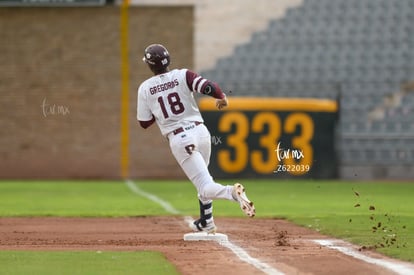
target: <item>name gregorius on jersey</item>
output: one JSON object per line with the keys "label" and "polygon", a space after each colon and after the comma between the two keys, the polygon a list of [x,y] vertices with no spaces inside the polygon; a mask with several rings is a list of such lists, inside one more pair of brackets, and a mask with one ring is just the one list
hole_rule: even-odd
{"label": "name gregorius on jersey", "polygon": [[160,84],[156,86],[150,88],[149,90],[151,95],[171,89],[179,85],[179,81],[176,79],[175,79],[172,81]]}

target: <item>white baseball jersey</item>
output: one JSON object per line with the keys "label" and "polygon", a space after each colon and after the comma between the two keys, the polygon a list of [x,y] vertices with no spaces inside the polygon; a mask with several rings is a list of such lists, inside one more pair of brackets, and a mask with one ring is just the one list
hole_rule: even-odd
{"label": "white baseball jersey", "polygon": [[138,89],[137,118],[140,121],[150,121],[154,116],[162,134],[166,136],[171,132],[193,121],[203,122],[203,120],[194,97],[193,92],[200,92],[202,86],[207,80],[193,72],[186,69],[175,69],[166,73],[153,76],[142,83]]}

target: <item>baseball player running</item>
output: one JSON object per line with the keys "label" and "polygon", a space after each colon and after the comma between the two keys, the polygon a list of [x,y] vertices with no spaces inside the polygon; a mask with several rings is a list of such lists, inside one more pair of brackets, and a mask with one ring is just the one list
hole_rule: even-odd
{"label": "baseball player running", "polygon": [[211,151],[211,137],[209,131],[203,123],[203,119],[194,98],[194,92],[203,94],[216,98],[216,108],[221,109],[228,105],[228,100],[218,85],[187,69],[177,69],[169,70],[170,56],[166,48],[159,44],[151,44],[145,50],[143,60],[148,66],[154,75],[142,83],[138,89],[137,118],[140,124],[145,130],[155,122],[158,124],[161,134],[167,138],[171,151],[178,163],[197,190],[200,209],[200,218],[194,221],[190,227],[195,231],[201,231],[214,234],[218,228],[214,224],[212,203],[214,199],[223,199],[238,202],[243,212],[250,217],[255,217],[255,208],[252,202],[246,196],[244,187],[239,183],[226,186],[215,182],[209,172],[208,167]]}

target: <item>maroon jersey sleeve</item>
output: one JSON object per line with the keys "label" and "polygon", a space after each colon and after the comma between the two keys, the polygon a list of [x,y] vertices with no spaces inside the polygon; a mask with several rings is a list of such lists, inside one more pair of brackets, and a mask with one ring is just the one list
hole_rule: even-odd
{"label": "maroon jersey sleeve", "polygon": [[218,84],[212,82],[193,72],[189,70],[187,70],[186,75],[186,80],[188,88],[192,91],[195,92],[208,95],[218,99],[223,99],[225,96]]}
{"label": "maroon jersey sleeve", "polygon": [[155,121],[155,117],[153,116],[151,120],[147,121],[143,121],[139,120],[139,123],[141,127],[145,129],[152,125]]}

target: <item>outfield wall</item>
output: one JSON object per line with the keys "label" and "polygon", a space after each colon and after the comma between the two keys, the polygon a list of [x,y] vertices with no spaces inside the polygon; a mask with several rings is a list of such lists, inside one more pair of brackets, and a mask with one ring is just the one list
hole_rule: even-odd
{"label": "outfield wall", "polygon": [[[121,81],[120,6],[81,8],[0,8],[0,118],[0,178],[119,178],[121,150],[120,139],[121,87],[126,83]],[[166,7],[129,7],[128,18],[128,47],[129,83],[128,90],[129,102],[127,111],[129,130],[129,148],[128,177],[183,177],[182,172],[178,169],[165,140],[161,137],[156,127],[145,132],[138,127],[136,120],[136,90],[140,82],[151,74],[140,60],[145,45],[156,42],[163,42],[173,56],[172,63],[174,67],[193,67],[193,10],[192,6]]]}

